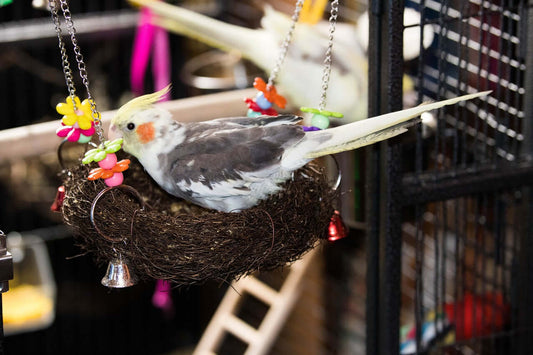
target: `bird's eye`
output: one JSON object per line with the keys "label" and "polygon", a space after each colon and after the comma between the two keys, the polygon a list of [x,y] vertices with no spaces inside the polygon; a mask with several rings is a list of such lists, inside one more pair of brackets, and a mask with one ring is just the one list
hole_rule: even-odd
{"label": "bird's eye", "polygon": [[132,130],[135,128],[135,124],[130,122],[130,123],[127,124],[127,129],[131,131]]}

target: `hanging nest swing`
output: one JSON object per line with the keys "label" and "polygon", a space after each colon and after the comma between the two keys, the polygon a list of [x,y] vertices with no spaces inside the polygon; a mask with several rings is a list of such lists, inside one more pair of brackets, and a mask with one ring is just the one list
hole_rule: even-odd
{"label": "hanging nest swing", "polygon": [[[76,96],[73,82],[66,76],[70,96],[65,103],[58,104],[57,112],[64,115],[58,135],[79,143],[88,143],[96,130],[100,141],[98,147],[107,150],[100,160],[83,158],[83,164],[99,163],[101,168],[91,170],[84,164],[64,172],[64,195],[61,209],[65,223],[73,228],[77,243],[83,250],[94,255],[99,264],[119,265],[122,259],[126,260],[140,279],[154,279],[167,280],[178,286],[192,285],[210,280],[229,282],[254,272],[271,270],[285,265],[298,259],[317,244],[320,239],[326,238],[332,223],[334,232],[339,229],[340,217],[333,207],[337,194],[329,180],[324,168],[312,163],[295,172],[292,179],[286,182],[279,193],[271,196],[256,206],[236,213],[227,213],[202,208],[167,194],[149,177],[140,164],[132,158],[130,168],[124,172],[128,185],[121,185],[122,173],[130,162],[122,162],[102,165],[108,148],[118,155],[121,143],[104,141],[100,118],[90,94],[83,58],[77,55],[76,59],[87,90],[87,99],[82,104]],[[275,66],[267,82],[256,79],[254,85],[260,92],[255,99],[248,99],[248,117],[277,114],[271,104],[284,108],[286,99],[277,93],[273,84],[284,59],[304,0],[298,0]],[[329,120],[326,116],[339,117],[343,115],[324,110],[327,86],[331,69],[331,50],[339,2],[333,1],[331,10],[329,39],[324,68],[322,91],[319,110],[305,111],[316,113],[319,123],[307,128],[312,130],[328,128]],[[62,40],[57,7],[51,2],[51,10],[62,54],[65,73],[70,72]],[[115,172],[120,175],[119,182],[107,185],[101,180],[93,180],[91,176],[95,170]],[[66,2],[62,1],[61,6],[72,39],[76,36],[71,18],[65,15]],[[109,287],[125,287],[131,284],[122,284]],[[73,40],[73,45],[78,51],[77,42]],[[107,180],[114,178],[112,172]]]}
{"label": "hanging nest swing", "polygon": [[78,245],[84,250],[94,255],[100,265],[119,255],[125,257],[140,279],[160,279],[169,281],[178,286],[202,283],[208,280],[231,281],[254,272],[271,270],[285,265],[298,259],[326,236],[331,218],[334,213],[333,203],[337,195],[323,169],[312,164],[294,173],[294,178],[286,183],[281,192],[262,202],[257,206],[237,213],[226,213],[202,208],[167,194],[146,174],[138,162],[133,159],[130,168],[125,174],[130,187],[123,185],[108,189],[101,180],[91,182],[86,179],[89,169],[85,166],[78,166],[65,173],[64,184],[66,192],[63,202],[62,212],[65,223],[73,228]]}

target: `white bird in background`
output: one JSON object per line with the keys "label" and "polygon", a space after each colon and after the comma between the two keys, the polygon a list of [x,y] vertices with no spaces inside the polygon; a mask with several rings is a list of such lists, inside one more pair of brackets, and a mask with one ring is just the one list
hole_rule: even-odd
{"label": "white bird in background", "polygon": [[392,137],[405,132],[409,126],[418,121],[417,117],[424,112],[488,94],[488,92],[476,93],[434,103],[426,104],[329,129],[306,132],[297,124],[302,118],[294,115],[224,118],[201,122],[182,123],[174,120],[170,112],[152,105],[167,93],[168,89],[136,98],[120,108],[112,120],[109,135],[111,139],[122,137],[124,150],[136,157],[150,176],[168,193],[207,208],[228,212],[237,212],[254,206],[282,189],[281,185],[291,177],[291,173],[317,157],[354,149]]}
{"label": "white bird in background", "polygon": [[[129,0],[132,4],[148,7],[154,15],[153,23],[175,33],[193,38],[212,46],[227,51],[239,51],[243,57],[248,59],[268,73],[274,68],[282,43],[290,26],[292,18],[266,5],[261,23],[262,28],[252,29],[232,25],[186,9],[159,1],[147,0]],[[368,42],[368,18],[363,15],[356,25],[337,22],[333,48],[332,70],[327,99],[327,110],[344,113],[344,117],[336,123],[345,123],[367,118],[367,107],[368,95],[366,46]],[[315,107],[320,100],[322,81],[323,64],[328,40],[328,24],[326,20],[316,24],[298,23],[286,57],[275,84],[294,107]],[[411,44],[420,42],[420,29],[415,27],[405,29],[404,36],[404,56],[407,61],[418,56],[419,47]],[[406,8],[403,21],[407,25],[420,24],[420,17],[417,11]],[[433,39],[433,28],[427,24],[424,28],[424,47],[429,46]]]}

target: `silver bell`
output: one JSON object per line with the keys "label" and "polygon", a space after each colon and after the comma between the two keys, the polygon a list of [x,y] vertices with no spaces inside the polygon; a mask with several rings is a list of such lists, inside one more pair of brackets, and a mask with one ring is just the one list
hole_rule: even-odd
{"label": "silver bell", "polygon": [[135,274],[131,271],[123,258],[120,256],[114,258],[109,262],[107,270],[105,276],[102,278],[101,283],[103,285],[110,288],[123,288],[132,286],[136,284],[137,280]]}

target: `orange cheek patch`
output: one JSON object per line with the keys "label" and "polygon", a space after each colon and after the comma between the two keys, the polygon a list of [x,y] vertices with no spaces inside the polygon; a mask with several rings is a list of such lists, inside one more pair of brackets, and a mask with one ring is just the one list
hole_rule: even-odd
{"label": "orange cheek patch", "polygon": [[154,125],[151,121],[150,123],[146,123],[139,126],[136,131],[137,134],[141,143],[147,143],[151,141],[155,138],[155,130]]}

